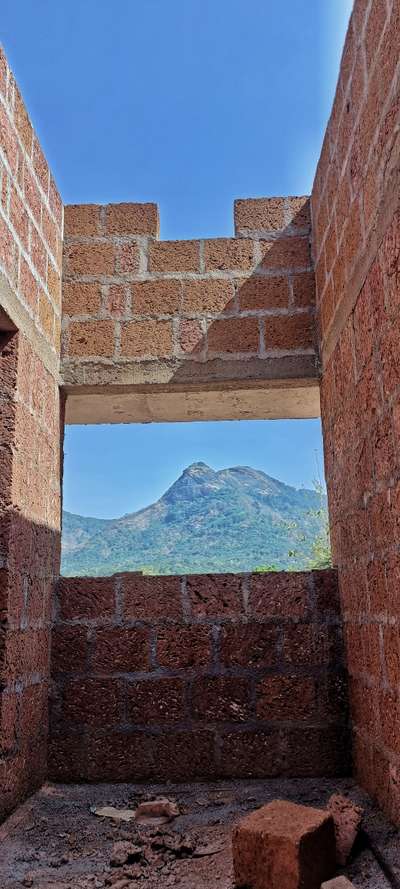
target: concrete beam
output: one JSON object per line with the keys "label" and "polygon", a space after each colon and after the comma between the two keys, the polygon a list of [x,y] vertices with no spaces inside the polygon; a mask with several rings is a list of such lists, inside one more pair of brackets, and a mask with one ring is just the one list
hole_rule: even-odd
{"label": "concrete beam", "polygon": [[223,389],[207,387],[182,389],[163,387],[151,387],[145,390],[126,387],[109,388],[105,387],[86,389],[78,387],[66,391],[66,424],[89,424],[171,422],[248,419],[314,418],[320,415],[319,381],[307,379],[298,379],[287,382],[277,381],[266,384],[238,386]]}

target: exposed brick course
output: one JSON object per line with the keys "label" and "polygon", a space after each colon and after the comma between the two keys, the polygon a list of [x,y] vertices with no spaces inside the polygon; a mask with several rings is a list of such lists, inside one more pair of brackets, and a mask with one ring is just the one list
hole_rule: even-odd
{"label": "exposed brick course", "polygon": [[181,722],[185,721],[185,682],[181,679],[159,677],[155,679],[143,680],[127,685],[127,706],[128,720],[137,725],[143,725]]}
{"label": "exposed brick course", "polygon": [[107,578],[91,579],[90,584],[85,577],[72,579],[60,578],[58,588],[61,618],[65,620],[74,619],[90,619],[94,620],[111,617],[115,611],[115,592],[113,580]]}
{"label": "exposed brick course", "polygon": [[166,241],[150,244],[149,251],[149,268],[150,272],[200,272],[200,245],[198,241],[187,241]]}
{"label": "exposed brick course", "polygon": [[244,352],[257,353],[259,350],[259,331],[258,320],[255,318],[246,318],[238,322],[236,319],[216,320],[210,324],[208,334],[208,348],[211,353],[239,353]]}
{"label": "exposed brick course", "polygon": [[[78,770],[82,780],[126,780],[150,777],[175,781],[198,777],[300,775],[323,774],[325,769],[342,774],[348,770],[346,686],[335,571],[306,574],[234,575],[203,575],[184,577],[158,577],[122,574],[109,578],[61,578],[59,585],[58,617],[53,636],[53,688],[50,770],[53,777],[72,781]],[[82,734],[82,753],[77,764],[61,755],[70,736],[73,742],[76,731]],[[308,629],[307,646],[292,648],[289,662],[286,648],[299,625]],[[322,590],[330,602],[326,612],[321,601]],[[306,749],[299,730],[308,731]],[[289,604],[282,614],[279,608],[286,597]],[[258,611],[251,615],[251,601]],[[307,623],[298,624],[300,614]],[[293,612],[293,595],[298,603]]]}
{"label": "exposed brick course", "polygon": [[201,575],[188,575],[186,588],[191,610],[195,617],[234,617],[244,613],[244,603],[242,593],[242,582],[239,575]]}
{"label": "exposed brick course", "polygon": [[[63,318],[62,359],[66,374],[75,378],[81,367],[86,381],[97,381],[96,368],[100,365],[103,382],[126,381],[126,363],[144,366],[146,380],[159,381],[156,367],[164,368],[172,359],[179,378],[179,363],[194,359],[214,372],[216,357],[240,363],[251,356],[264,363],[267,377],[274,350],[293,356],[314,352],[314,276],[310,256],[310,221],[306,198],[264,199],[237,202],[235,211],[241,226],[246,220],[252,237],[243,237],[239,230],[236,237],[199,241],[158,241],[158,225],[155,205],[135,204],[69,206],[65,214]],[[154,361],[155,376],[149,376],[149,361]]]}
{"label": "exposed brick course", "polygon": [[122,705],[123,683],[117,679],[107,678],[102,679],[82,678],[75,678],[67,680],[63,689],[63,712],[66,722],[72,725],[84,723],[99,729],[119,724],[122,720]]}
{"label": "exposed brick course", "polygon": [[201,666],[212,666],[212,627],[193,625],[178,627],[174,626],[161,628],[158,632],[156,658],[160,666],[174,670],[183,668],[187,670]]}
{"label": "exposed brick course", "polygon": [[132,285],[132,309],[135,314],[142,314],[157,315],[162,314],[173,315],[179,313],[182,299],[182,283],[180,279],[164,279],[166,280],[145,281]]}
{"label": "exposed brick course", "polygon": [[101,303],[101,288],[99,284],[78,282],[80,283],[69,282],[63,286],[63,308],[67,315],[87,315],[96,314],[100,311]]}
{"label": "exposed brick course", "polygon": [[155,237],[159,237],[159,218],[158,205],[149,203],[145,204],[137,204],[121,203],[108,205],[106,213],[106,228],[107,234],[126,235],[149,235]]}
{"label": "exposed brick course", "polygon": [[96,630],[92,645],[91,667],[96,672],[128,672],[145,671],[149,669],[150,646],[148,630],[141,627],[129,628],[114,628],[104,627]]}
{"label": "exposed brick course", "polygon": [[179,619],[182,615],[182,604],[180,579],[176,577],[147,577],[127,573],[120,576],[123,601],[123,613],[125,619],[136,621],[146,621],[150,622],[169,619]]}
{"label": "exposed brick course", "polygon": [[266,199],[260,198],[235,201],[234,212],[235,232],[238,233],[247,229],[253,231],[261,230],[274,231],[283,229],[285,224],[285,199],[280,197]]}
{"label": "exposed brick course", "polygon": [[225,667],[244,667],[252,670],[275,666],[279,661],[278,644],[280,637],[278,627],[273,624],[268,625],[251,620],[244,623],[226,624],[221,629],[220,643],[221,649],[221,660]]}
{"label": "exposed brick course", "polygon": [[[241,309],[270,309],[287,308],[289,303],[289,278],[281,276],[272,276],[269,278],[255,275],[238,283],[238,295]],[[307,304],[310,305],[310,297]]]}
{"label": "exposed brick course", "polygon": [[116,249],[112,243],[97,242],[95,240],[93,243],[71,244],[68,249],[65,257],[65,267],[67,275],[105,277],[113,275],[115,271]]}
{"label": "exposed brick course", "polygon": [[188,314],[202,314],[208,312],[217,314],[232,309],[235,292],[234,287],[234,281],[227,279],[223,279],[203,277],[199,279],[187,279],[183,281],[183,295],[182,312]]}
{"label": "exposed brick course", "polygon": [[[173,345],[172,334],[172,325],[170,321],[139,321],[137,322],[127,322],[122,324],[121,331],[121,355],[127,357],[162,357],[169,356],[172,352]],[[110,332],[110,355],[113,351],[112,332]],[[96,326],[99,330],[99,324],[93,321],[94,333],[94,337],[96,337]]]}

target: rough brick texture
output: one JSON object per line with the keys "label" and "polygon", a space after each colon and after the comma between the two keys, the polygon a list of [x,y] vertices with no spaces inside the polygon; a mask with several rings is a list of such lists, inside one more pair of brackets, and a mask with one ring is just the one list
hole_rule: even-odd
{"label": "rough brick texture", "polygon": [[[9,292],[3,294],[2,305],[18,326],[33,323],[30,336],[35,342],[40,342],[54,365],[59,363],[61,320],[62,205],[39,143],[26,112],[15,80],[0,48],[0,63],[4,76],[0,90],[0,271]],[[18,319],[12,316],[18,312]]]}
{"label": "rough brick texture", "polygon": [[336,869],[335,833],[333,819],[327,811],[295,804],[284,800],[275,800],[243,818],[233,830],[232,845],[235,886],[252,889],[320,889],[322,881],[332,876]]}
{"label": "rough brick texture", "polygon": [[60,453],[58,403],[58,387],[22,333],[1,336],[4,340],[0,355],[2,469],[1,475],[0,506],[1,589],[0,596],[0,784],[1,789],[0,818],[8,813],[28,793],[40,786],[47,773],[47,721],[52,597],[55,577],[59,572],[60,480]]}
{"label": "rough brick texture", "polygon": [[30,122],[14,79],[0,50],[0,273],[1,314],[0,319],[0,478],[0,819],[45,779],[47,767],[47,712],[51,611],[54,578],[59,574],[60,483],[60,428],[58,378],[61,320],[61,262],[62,206],[48,167]]}
{"label": "rough brick texture", "polygon": [[[108,578],[62,578],[58,586],[58,619],[53,634],[53,688],[50,775],[61,780],[191,779],[196,777],[343,774],[349,770],[346,687],[335,571],[309,573],[258,575],[202,575],[186,577],[157,577],[123,574]],[[307,632],[307,649],[294,648],[291,641],[294,630]]]}
{"label": "rough brick texture", "polygon": [[400,616],[399,605],[399,446],[400,388],[399,359],[400,253],[400,77],[398,47],[400,8],[398,0],[367,3],[357,0],[348,30],[337,91],[314,184],[312,200],[314,258],[316,263],[317,309],[323,371],[321,392],[325,455],[334,559],[338,566],[349,670],[356,774],[360,782],[377,799],[391,819],[400,822],[399,711],[400,664],[399,649]]}
{"label": "rough brick texture", "polygon": [[[271,375],[270,362],[272,358],[314,356],[314,279],[310,251],[310,215],[308,198],[273,198],[237,201],[235,210],[236,237],[201,241],[157,241],[158,227],[154,205],[127,204],[103,206],[86,205],[65,207],[65,224],[63,299],[63,372],[69,385],[99,383],[113,385],[127,381],[127,365],[133,365],[132,372],[136,378],[141,365],[146,369],[146,382],[159,382],[161,361],[170,383],[179,382],[186,373],[214,382],[226,359],[232,362],[225,370],[232,380],[251,374],[250,357],[260,361],[259,377]],[[201,368],[189,370],[194,362]]]}

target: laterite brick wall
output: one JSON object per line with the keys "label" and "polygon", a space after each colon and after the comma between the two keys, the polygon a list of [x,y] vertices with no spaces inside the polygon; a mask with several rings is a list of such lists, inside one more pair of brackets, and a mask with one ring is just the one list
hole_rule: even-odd
{"label": "laterite brick wall", "polygon": [[338,565],[350,681],[356,776],[395,822],[400,820],[400,612],[399,601],[400,562],[399,543],[400,515],[400,339],[399,335],[400,303],[400,76],[399,60],[400,0],[357,0],[349,26],[336,96],[316,176],[312,198],[314,259],[316,264],[317,306],[323,369],[321,393],[325,452],[325,469],[328,488],[334,562]]}
{"label": "laterite brick wall", "polygon": [[29,118],[13,75],[0,48],[0,286],[1,304],[18,328],[24,328],[28,337],[38,345],[58,369],[60,347],[61,311],[62,205],[61,200]]}
{"label": "laterite brick wall", "polygon": [[185,577],[144,577],[126,573],[109,578],[61,578],[58,586],[57,621],[53,631],[51,744],[49,767],[51,778],[64,781],[83,780],[190,779],[200,777],[346,775],[350,769],[347,724],[347,691],[335,570],[306,573],[280,573],[245,575],[197,575]]}
{"label": "laterite brick wall", "polygon": [[315,376],[314,323],[314,282],[310,254],[310,215],[308,198],[272,198],[235,202],[235,237],[210,240],[158,241],[158,210],[155,204],[82,205],[65,207],[62,368],[67,385],[180,382],[187,376],[189,382],[261,378],[271,359],[297,358],[293,371],[286,362],[288,376]]}
{"label": "laterite brick wall", "polygon": [[12,75],[0,51],[0,416],[0,752],[0,819],[7,814],[29,793],[43,783],[47,769],[47,711],[52,598],[54,579],[59,572],[60,481],[59,356],[61,317],[61,261],[62,205]]}

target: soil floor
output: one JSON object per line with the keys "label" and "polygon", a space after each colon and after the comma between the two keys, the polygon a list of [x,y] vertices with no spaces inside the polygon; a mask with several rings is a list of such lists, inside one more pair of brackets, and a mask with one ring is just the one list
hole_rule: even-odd
{"label": "soil floor", "polygon": [[[276,798],[286,799],[312,806],[325,806],[331,793],[343,793],[365,809],[363,828],[352,858],[344,872],[357,888],[386,889],[400,882],[400,832],[390,825],[351,780],[301,779],[295,780],[246,780],[231,782],[155,785],[118,784],[84,785],[46,785],[0,827],[0,889],[97,889],[139,889],[170,889],[233,889],[231,845],[231,828],[243,815]],[[178,804],[180,815],[166,824],[139,824],[134,820],[124,823],[96,816],[90,807],[104,805],[133,809],[141,802],[163,797]]]}

